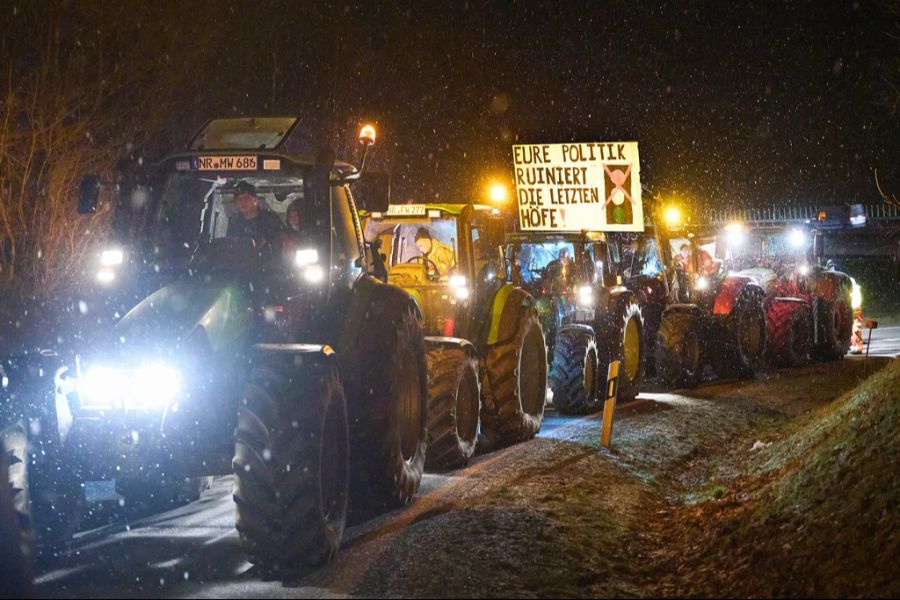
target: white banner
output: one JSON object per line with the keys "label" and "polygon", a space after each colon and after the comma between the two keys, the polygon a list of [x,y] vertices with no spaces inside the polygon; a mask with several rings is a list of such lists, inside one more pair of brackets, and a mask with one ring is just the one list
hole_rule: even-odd
{"label": "white banner", "polygon": [[643,231],[644,227],[637,142],[603,142],[592,143],[513,145],[517,206],[520,229],[524,231]]}

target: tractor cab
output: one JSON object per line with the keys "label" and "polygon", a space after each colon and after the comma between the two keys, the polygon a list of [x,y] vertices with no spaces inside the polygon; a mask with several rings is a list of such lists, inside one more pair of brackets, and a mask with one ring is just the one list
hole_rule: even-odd
{"label": "tractor cab", "polygon": [[366,213],[364,217],[364,235],[367,243],[374,246],[384,257],[387,282],[406,289],[416,298],[426,318],[425,331],[429,335],[470,337],[471,309],[489,301],[499,284],[497,276],[500,268],[499,248],[504,224],[498,210],[484,205],[462,204],[409,204],[390,206],[386,212]]}
{"label": "tractor cab", "polygon": [[[110,231],[104,246],[85,270],[84,279],[92,289],[83,312],[107,316],[114,322],[150,293],[181,277],[197,273],[242,272],[250,278],[273,274],[299,290],[313,286],[326,291],[333,285],[343,286],[360,274],[365,261],[359,249],[363,245],[355,209],[351,210],[349,184],[361,175],[351,164],[336,162],[326,153],[319,157],[288,152],[286,145],[297,124],[297,118],[229,118],[210,121],[192,140],[187,150],[149,165],[139,158],[120,162]],[[86,176],[82,182],[78,210],[86,215],[96,211],[102,184],[97,176]],[[330,243],[333,230],[339,243]]]}

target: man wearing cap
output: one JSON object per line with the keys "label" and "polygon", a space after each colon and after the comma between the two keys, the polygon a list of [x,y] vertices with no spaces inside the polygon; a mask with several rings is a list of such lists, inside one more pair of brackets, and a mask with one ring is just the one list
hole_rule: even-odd
{"label": "man wearing cap", "polygon": [[241,181],[235,186],[234,195],[234,202],[238,212],[230,216],[226,237],[248,237],[253,239],[257,248],[261,249],[268,245],[276,252],[280,252],[281,246],[281,236],[284,229],[280,219],[270,211],[260,209],[258,197],[254,186],[246,181]]}
{"label": "man wearing cap", "polygon": [[425,227],[419,227],[415,236],[415,243],[422,254],[423,261],[429,261],[435,265],[440,275],[443,277],[449,276],[451,269],[456,265],[454,249],[432,238],[430,231]]}

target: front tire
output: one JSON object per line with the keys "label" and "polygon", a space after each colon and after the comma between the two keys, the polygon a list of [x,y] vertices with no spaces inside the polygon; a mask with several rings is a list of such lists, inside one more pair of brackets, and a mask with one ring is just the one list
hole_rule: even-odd
{"label": "front tire", "polygon": [[657,375],[664,384],[671,387],[679,386],[694,387],[699,384],[702,374],[701,350],[698,319],[692,313],[671,311],[664,313],[657,337],[655,359]]}
{"label": "front tire", "polygon": [[427,356],[429,400],[429,437],[425,465],[428,470],[448,470],[464,466],[474,454],[477,440],[480,400],[477,360],[461,348],[438,347],[429,349]]}
{"label": "front tire", "polygon": [[510,341],[490,347],[485,358],[486,376],[485,388],[486,396],[482,411],[482,431],[493,448],[532,439],[539,430],[543,420],[547,383],[547,356],[543,332],[537,317],[531,309],[526,309],[519,317],[516,331]]}
{"label": "front tire", "polygon": [[721,376],[734,376],[744,379],[754,378],[756,372],[761,369],[766,345],[766,316],[760,296],[752,293],[746,293],[739,297],[731,313],[725,321],[725,331],[727,338],[722,359],[716,366],[717,373]]}
{"label": "front tire", "polygon": [[617,303],[614,310],[607,318],[605,326],[605,335],[601,335],[601,339],[605,339],[605,351],[601,352],[600,376],[605,381],[605,374],[609,364],[615,360],[620,361],[621,367],[620,373],[625,376],[619,391],[624,398],[633,397],[644,380],[645,364],[644,319],[639,303],[631,299]]}
{"label": "front tire", "polygon": [[766,312],[767,331],[766,352],[769,362],[773,365],[779,367],[794,367],[802,364],[808,359],[811,343],[811,316],[808,306],[805,302],[788,299],[773,299]]}
{"label": "front tire", "polygon": [[818,360],[842,360],[849,350],[849,344],[852,331],[852,312],[847,304],[841,299],[830,301],[819,299],[819,323],[820,339],[813,349],[813,357]]}
{"label": "front tire", "polygon": [[330,360],[304,357],[302,365],[294,366],[292,358],[278,356],[254,367],[245,388],[239,408],[234,460],[236,520],[241,546],[252,562],[269,572],[293,571],[304,566],[319,566],[331,560],[338,548],[346,524],[349,480],[349,440],[346,401],[336,365]]}
{"label": "front tire", "polygon": [[559,413],[564,415],[589,414],[599,409],[598,393],[599,377],[599,364],[597,347],[593,331],[587,327],[576,326],[562,329],[557,336],[553,351],[553,359],[549,377],[550,387],[553,392],[553,402]]}

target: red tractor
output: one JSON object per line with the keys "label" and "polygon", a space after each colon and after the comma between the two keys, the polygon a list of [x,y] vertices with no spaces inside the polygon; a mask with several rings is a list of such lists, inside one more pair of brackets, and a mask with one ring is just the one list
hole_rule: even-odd
{"label": "red tractor", "polygon": [[766,317],[763,303],[766,292],[753,277],[731,272],[721,259],[716,258],[717,236],[674,228],[673,219],[665,218],[666,226],[657,225],[656,232],[659,251],[669,285],[670,303],[664,310],[658,331],[655,353],[655,366],[658,377],[667,385],[696,385],[701,381],[704,365],[711,365],[719,376],[753,377],[762,364],[766,340]]}
{"label": "red tractor", "polygon": [[853,323],[852,280],[848,275],[816,264],[821,252],[818,235],[799,226],[746,227],[739,224],[729,224],[719,235],[716,255],[741,275],[749,276],[757,280],[766,293],[765,302],[767,329],[766,356],[772,365],[786,367],[796,366],[811,358],[815,360],[835,360],[843,358],[849,348]]}

